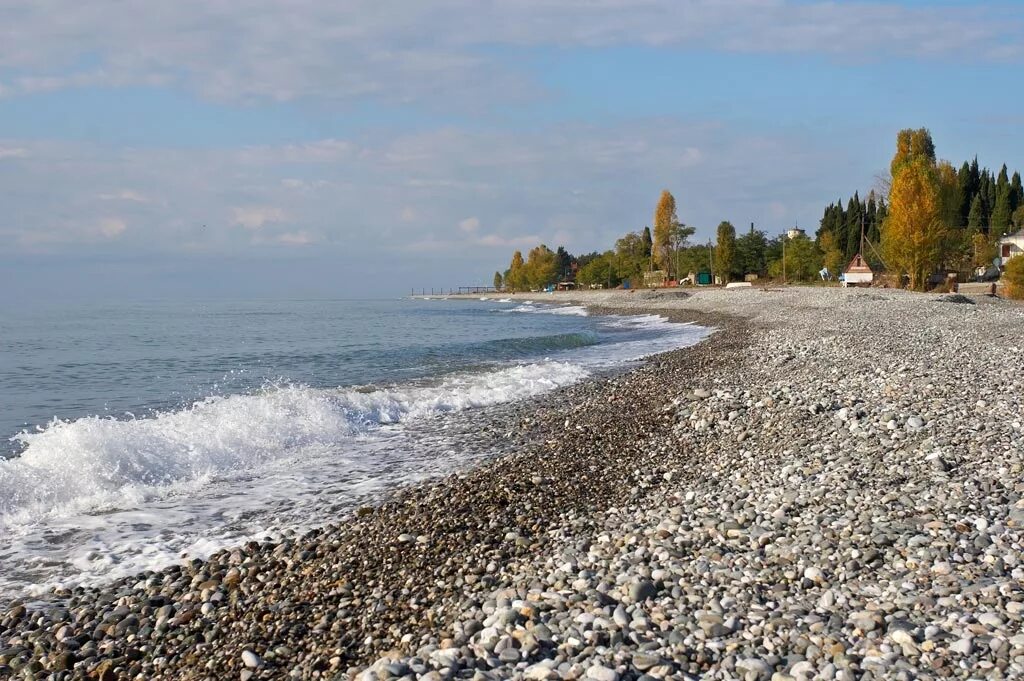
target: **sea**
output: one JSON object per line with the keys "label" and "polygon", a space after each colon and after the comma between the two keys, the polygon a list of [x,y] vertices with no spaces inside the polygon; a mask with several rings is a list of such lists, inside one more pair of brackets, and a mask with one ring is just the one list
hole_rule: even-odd
{"label": "sea", "polygon": [[581,306],[512,302],[495,296],[474,300],[423,299],[160,302],[0,308],[0,600],[31,597],[61,586],[96,585],[256,539],[274,538],[334,521],[360,504],[377,502],[397,486],[456,471],[497,452],[473,446],[473,430],[489,413],[604,373],[623,370],[645,356],[698,343],[712,331],[701,326],[670,323],[659,316],[590,316]]}

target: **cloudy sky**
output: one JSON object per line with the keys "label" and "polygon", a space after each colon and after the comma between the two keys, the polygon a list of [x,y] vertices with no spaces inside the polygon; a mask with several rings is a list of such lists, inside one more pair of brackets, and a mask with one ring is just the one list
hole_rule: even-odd
{"label": "cloudy sky", "polygon": [[898,128],[929,126],[941,156],[958,162],[977,154],[983,165],[1024,167],[1024,2],[745,0],[338,0],[204,0],[89,2],[66,0],[0,0],[0,290],[10,300],[91,297],[396,295],[415,287],[487,283],[515,250],[542,242],[577,252],[606,248],[622,233],[648,225],[661,188],[676,194],[680,218],[706,240],[721,219],[775,233],[794,224],[814,228],[826,202],[871,188],[888,163]]}

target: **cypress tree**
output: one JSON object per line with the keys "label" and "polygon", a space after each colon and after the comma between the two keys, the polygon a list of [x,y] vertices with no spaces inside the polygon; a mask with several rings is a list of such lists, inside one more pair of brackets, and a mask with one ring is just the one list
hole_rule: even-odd
{"label": "cypress tree", "polygon": [[642,235],[642,239],[644,246],[644,256],[649,258],[652,253],[653,242],[650,227],[645,225]]}
{"label": "cypress tree", "polygon": [[972,201],[967,225],[969,230],[974,232],[981,233],[987,232],[987,222],[985,217],[982,197],[980,193],[974,195],[974,197]]}
{"label": "cypress tree", "polygon": [[991,215],[990,222],[991,229],[990,238],[997,238],[1010,231],[1011,219],[1012,211],[1010,203],[1010,189],[1008,181],[999,192]]}
{"label": "cypress tree", "polygon": [[971,202],[976,190],[972,180],[972,175],[969,163],[965,161],[958,172],[957,178],[960,191],[961,203],[960,209],[961,217],[961,225],[967,224]]}
{"label": "cypress tree", "polygon": [[1022,205],[1024,205],[1024,186],[1022,186],[1021,174],[1015,170],[1010,185],[1011,193],[1010,197],[1013,210],[1015,210]]}
{"label": "cypress tree", "polygon": [[847,207],[845,224],[846,228],[844,255],[847,260],[852,259],[855,254],[859,251],[860,241],[862,206],[857,192],[850,200]]}

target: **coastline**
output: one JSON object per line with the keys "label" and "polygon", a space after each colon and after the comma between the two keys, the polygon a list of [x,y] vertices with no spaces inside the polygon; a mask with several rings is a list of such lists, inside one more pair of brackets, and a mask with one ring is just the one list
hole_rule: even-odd
{"label": "coastline", "polygon": [[[506,477],[505,468],[552,472],[546,479],[575,480],[570,471],[594,467],[593,460],[622,438],[609,439],[603,447],[587,450],[588,464],[560,459],[577,434],[558,444],[565,419],[575,416],[582,427],[599,427],[598,421],[580,415],[581,405],[610,389],[613,396],[630,391],[634,372],[648,370],[651,361],[645,359],[638,368],[607,372],[527,402],[498,406],[474,417],[479,426],[480,448],[498,448],[498,454],[471,463],[468,469],[443,479],[429,479],[389,492],[379,507],[361,507],[350,516],[339,519],[339,524],[279,542],[251,542],[244,547],[218,552],[206,560],[194,560],[162,570],[120,579],[99,587],[79,587],[38,598],[27,612],[17,599],[0,607],[0,673],[12,662],[22,672],[27,665],[79,675],[117,670],[116,677],[132,678],[138,673],[122,664],[137,657],[137,649],[115,645],[105,652],[83,649],[73,641],[59,642],[72,632],[63,630],[68,612],[82,611],[97,615],[87,626],[73,627],[79,638],[82,630],[92,632],[104,623],[103,608],[96,603],[131,601],[130,610],[139,614],[139,625],[112,630],[113,638],[126,638],[146,629],[180,629],[192,619],[188,614],[183,620],[179,614],[194,612],[190,605],[209,600],[185,586],[193,581],[190,576],[206,574],[203,584],[214,581],[229,583],[235,578],[227,575],[232,567],[238,568],[241,551],[241,573],[252,561],[276,563],[281,556],[290,556],[289,562],[301,560],[304,550],[294,550],[311,542],[345,542],[353,552],[377,551],[377,566],[364,568],[377,576],[358,575],[361,582],[377,583],[394,559],[388,538],[419,532],[439,515],[460,516],[465,504],[452,510],[453,498],[483,501],[495,490],[517,489],[517,496],[525,493]],[[536,502],[543,511],[532,515],[530,523],[505,520],[499,536],[489,537],[483,542],[515,555],[540,548],[536,543],[507,542],[504,537],[511,532],[541,538],[536,529],[564,498],[550,495],[556,488],[545,483]],[[18,627],[30,614],[57,615],[42,647],[52,652],[47,656],[28,655],[18,636]],[[573,486],[562,490],[586,506],[596,503],[598,488],[603,498],[613,499],[625,486],[597,477],[593,485]],[[386,637],[368,646],[360,644],[361,637],[350,635],[354,647],[338,651],[348,664],[368,663],[383,651],[400,643]],[[673,321],[734,323],[719,316],[676,312],[668,315]],[[163,598],[152,594],[169,592],[162,584],[167,575],[174,575],[173,597],[164,605],[154,607]],[[174,617],[160,617],[161,609],[172,603],[178,603]],[[435,561],[449,561],[451,545],[445,545],[445,551],[432,557]],[[633,310],[601,309],[600,314],[638,314]],[[380,623],[362,622],[357,628],[372,632]],[[224,661],[229,668],[239,659],[237,650]],[[158,678],[158,670],[146,667],[145,678]],[[176,667],[167,678],[180,678],[185,670]],[[406,515],[425,520],[420,524],[400,520]],[[673,355],[693,350],[693,346],[660,355]],[[543,460],[553,457],[559,463],[554,468]],[[261,669],[268,673],[272,652]],[[630,411],[634,411],[643,403],[630,401]],[[150,585],[140,592],[136,587],[147,580]],[[441,539],[449,539],[450,530],[443,530]],[[496,513],[501,507],[487,507],[488,513]],[[185,637],[185,642],[194,643],[195,637]],[[625,398],[615,397],[617,402],[626,403]],[[365,542],[372,536],[372,548]],[[203,619],[196,609],[196,621]],[[160,589],[152,582],[161,580]],[[33,648],[42,641],[32,640]],[[284,667],[274,666],[278,674]]]}
{"label": "coastline", "polygon": [[0,664],[36,665],[66,678],[423,678],[694,678],[707,674],[754,679],[895,676],[926,667],[937,675],[966,676],[978,668],[1008,675],[1024,672],[1022,569],[1014,556],[1022,544],[1021,381],[1001,370],[1006,356],[1019,358],[1020,307],[994,300],[962,305],[902,292],[829,289],[713,291],[684,298],[616,301],[614,295],[533,296],[539,302],[583,303],[606,312],[655,312],[720,328],[702,344],[652,357],[632,371],[567,387],[520,414],[511,438],[509,453],[458,475],[404,489],[379,507],[360,509],[349,522],[276,544],[253,544],[150,576],[137,590],[129,579],[100,590],[76,590],[70,611],[49,610],[36,628],[19,607],[0,616]]}

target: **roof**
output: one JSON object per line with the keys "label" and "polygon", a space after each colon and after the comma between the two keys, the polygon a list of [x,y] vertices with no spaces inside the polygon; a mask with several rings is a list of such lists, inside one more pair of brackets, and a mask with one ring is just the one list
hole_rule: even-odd
{"label": "roof", "polygon": [[871,269],[867,264],[860,253],[857,253],[843,272],[849,272],[872,273]]}

